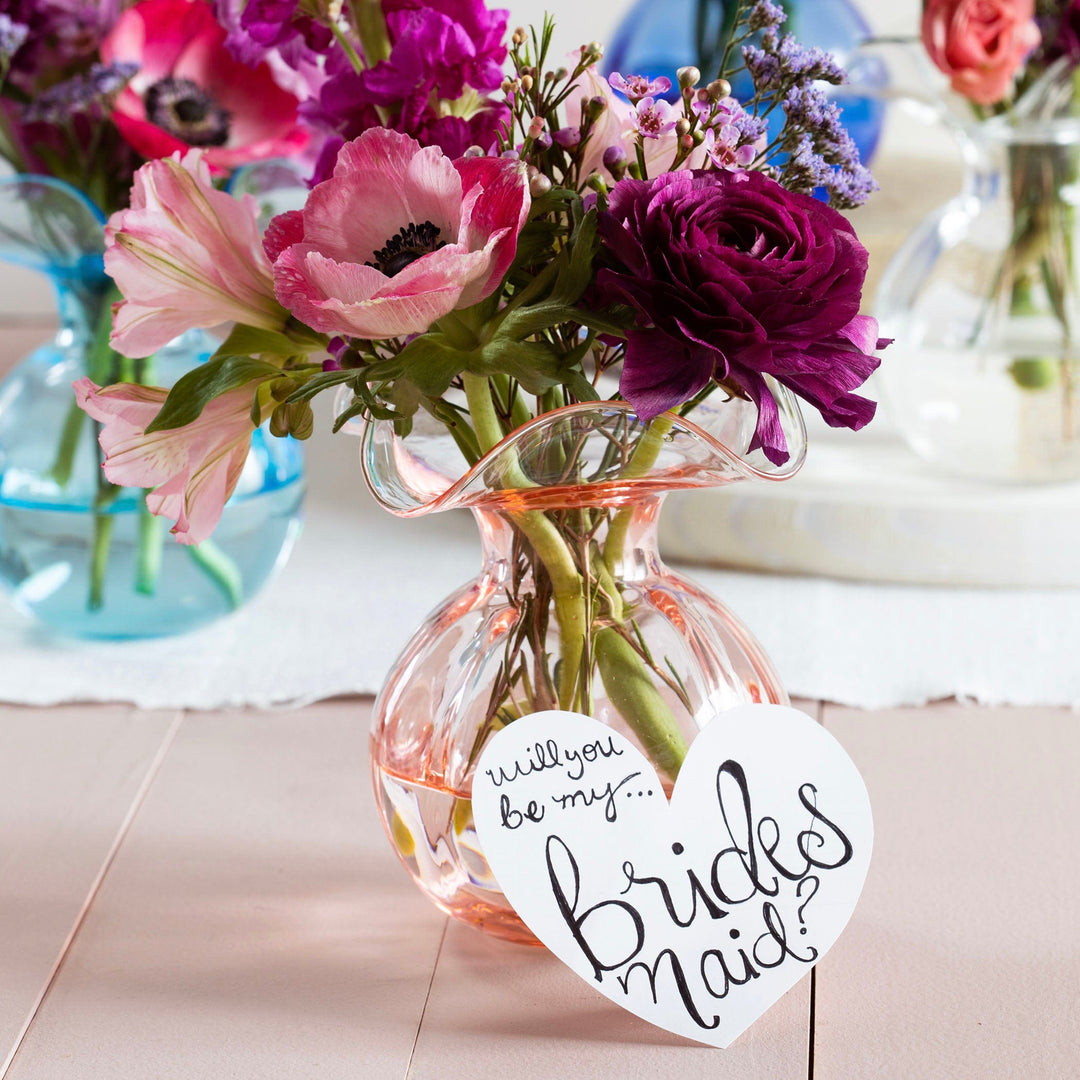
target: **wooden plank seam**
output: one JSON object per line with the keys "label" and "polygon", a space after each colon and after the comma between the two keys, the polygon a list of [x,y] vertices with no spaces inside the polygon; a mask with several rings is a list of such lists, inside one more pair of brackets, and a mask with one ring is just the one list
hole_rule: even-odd
{"label": "wooden plank seam", "polygon": [[44,1002],[55,983],[72,946],[78,936],[112,866],[161,768],[184,718],[184,711],[178,709],[124,817],[51,968],[16,1037],[10,1051],[0,1067],[0,1080],[7,1077]]}
{"label": "wooden plank seam", "polygon": [[[434,960],[424,1003],[421,1012],[406,1068],[404,1080],[409,1080],[412,1069],[413,1061],[422,1030],[424,1020],[430,996],[447,933],[449,925],[449,916],[444,921],[443,929]],[[4,1080],[2,1074],[0,1074],[0,1080]]]}

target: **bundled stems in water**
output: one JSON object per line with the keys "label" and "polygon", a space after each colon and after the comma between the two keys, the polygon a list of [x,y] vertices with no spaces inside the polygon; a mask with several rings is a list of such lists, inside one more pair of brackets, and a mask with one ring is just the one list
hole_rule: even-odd
{"label": "bundled stems in water", "polygon": [[[657,688],[651,663],[634,644],[621,593],[614,583],[614,572],[622,563],[632,511],[624,507],[611,515],[602,553],[596,550],[595,538],[600,522],[587,522],[587,510],[566,510],[568,521],[558,523],[543,510],[512,510],[507,516],[524,539],[523,548],[533,556],[533,579],[545,575],[550,583],[552,605],[558,629],[560,654],[555,670],[555,686],[559,708],[590,711],[592,670],[597,670],[609,700],[639,738],[657,766],[674,779],[687,751],[685,739],[665,698]],[[503,439],[503,428],[492,397],[492,383],[485,377],[466,373],[463,378],[467,401],[481,451],[490,452]],[[618,477],[629,481],[644,476],[655,463],[674,418],[666,414],[648,426]],[[505,476],[507,488],[524,489],[535,487],[512,455]],[[593,606],[602,602],[606,618],[593,620]],[[492,708],[499,710],[503,703],[495,702]]]}

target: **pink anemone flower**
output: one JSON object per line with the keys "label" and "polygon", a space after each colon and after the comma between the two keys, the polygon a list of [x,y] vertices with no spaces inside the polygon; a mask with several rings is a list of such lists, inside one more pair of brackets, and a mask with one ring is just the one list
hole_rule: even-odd
{"label": "pink anemone flower", "polygon": [[295,154],[305,149],[310,136],[298,125],[298,99],[278,85],[267,62],[251,68],[235,60],[225,46],[226,30],[215,18],[206,0],[141,0],[124,12],[99,49],[104,63],[134,62],[140,69],[115,102],[113,119],[122,136],[139,153],[151,160],[193,147],[205,148],[207,162],[214,171],[227,172],[254,160]]}
{"label": "pink anemone flower", "polygon": [[303,211],[291,211],[274,219],[263,241],[274,264],[275,291],[281,304],[314,329],[329,334],[381,339],[424,332],[449,312],[475,304],[496,291],[515,257],[517,239],[531,206],[525,166],[519,161],[485,156],[450,160],[437,146],[422,147],[413,138],[387,129],[373,127],[340,150],[332,177],[312,189]]}
{"label": "pink anemone flower", "polygon": [[118,384],[101,388],[85,377],[73,384],[79,406],[103,426],[98,440],[105,453],[103,467],[106,477],[117,485],[155,489],[147,494],[147,508],[154,514],[176,520],[172,532],[181,543],[196,544],[210,536],[239,480],[254,429],[250,415],[255,384],[241,386],[209,401],[196,421],[183,427],[146,434],[145,430],[160,410],[169,392],[165,389],[132,384]]}

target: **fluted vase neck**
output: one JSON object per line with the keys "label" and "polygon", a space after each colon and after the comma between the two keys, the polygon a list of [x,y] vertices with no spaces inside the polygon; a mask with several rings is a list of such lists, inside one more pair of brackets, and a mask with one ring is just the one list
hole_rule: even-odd
{"label": "fluted vase neck", "polygon": [[772,464],[761,450],[750,451],[757,420],[757,406],[741,399],[707,399],[688,418],[666,413],[647,423],[639,419],[627,403],[618,401],[581,403],[554,410],[520,426],[470,468],[440,424],[429,419],[404,439],[396,435],[390,422],[374,421],[365,426],[361,454],[365,477],[376,499],[389,511],[406,518],[461,507],[500,513],[624,507],[682,488],[717,486],[744,480],[785,480],[798,471],[805,457],[806,433],[795,399],[783,387],[773,386],[789,453],[784,464]]}

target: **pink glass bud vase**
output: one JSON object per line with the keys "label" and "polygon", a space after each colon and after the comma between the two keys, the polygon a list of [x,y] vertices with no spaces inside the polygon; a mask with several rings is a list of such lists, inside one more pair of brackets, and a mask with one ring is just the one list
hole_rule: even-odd
{"label": "pink glass bud vase", "polygon": [[558,409],[520,427],[468,471],[452,439],[432,422],[399,439],[388,422],[372,422],[363,434],[362,457],[366,479],[381,505],[403,518],[467,506],[478,521],[482,551],[481,572],[438,607],[412,637],[391,671],[376,703],[370,755],[378,807],[391,844],[421,889],[445,912],[503,938],[532,944],[535,940],[505,899],[477,841],[470,800],[474,769],[488,739],[519,716],[552,708],[585,713],[622,732],[649,756],[670,789],[691,739],[716,712],[750,702],[787,703],[787,696],[766,653],[739,619],[695,583],[665,567],[657,547],[657,522],[666,491],[752,480],[783,480],[799,470],[805,451],[805,433],[796,402],[784,389],[773,386],[791,456],[784,466],[774,466],[758,451],[747,453],[758,414],[752,403],[716,394],[685,419],[668,414],[644,424],[624,402],[583,403]]}

